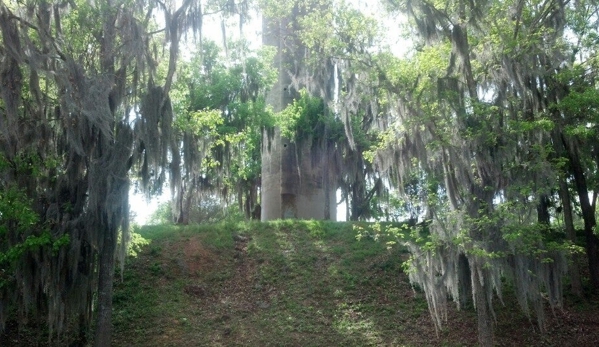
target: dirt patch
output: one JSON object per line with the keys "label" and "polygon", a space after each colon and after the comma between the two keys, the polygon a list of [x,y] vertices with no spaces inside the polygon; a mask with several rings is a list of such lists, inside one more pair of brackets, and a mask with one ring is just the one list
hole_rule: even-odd
{"label": "dirt patch", "polygon": [[215,254],[203,246],[199,238],[191,238],[185,242],[184,249],[185,262],[187,266],[188,270],[190,274],[197,274],[200,272],[205,271],[214,267],[216,263],[217,258]]}
{"label": "dirt patch", "polygon": [[170,258],[170,264],[166,263],[164,264],[170,271],[174,275],[180,275],[196,277],[203,273],[216,269],[219,259],[218,255],[204,245],[200,237],[194,237],[185,237],[166,243],[163,253]]}

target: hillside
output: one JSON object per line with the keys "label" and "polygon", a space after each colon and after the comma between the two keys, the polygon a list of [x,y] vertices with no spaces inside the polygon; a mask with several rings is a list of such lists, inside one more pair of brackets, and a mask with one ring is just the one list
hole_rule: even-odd
{"label": "hillside", "polygon": [[[476,324],[474,312],[450,310],[448,327],[437,337],[423,296],[411,288],[401,265],[408,255],[398,247],[388,250],[384,243],[365,238],[357,241],[351,225],[346,223],[288,222],[225,224],[182,228],[158,226],[142,228],[142,236],[151,240],[127,265],[122,281],[116,283],[114,319],[115,331],[114,346],[471,346],[476,344]],[[502,346],[593,346],[599,339],[599,319],[596,306],[574,305],[554,314],[547,335],[540,335],[534,325],[515,308],[513,303],[506,302],[506,307],[498,306],[497,343]]]}

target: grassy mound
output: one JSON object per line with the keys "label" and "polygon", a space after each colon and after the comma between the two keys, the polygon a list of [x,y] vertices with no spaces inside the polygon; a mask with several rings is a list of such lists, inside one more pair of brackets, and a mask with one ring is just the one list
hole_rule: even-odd
{"label": "grassy mound", "polygon": [[[309,221],[277,221],[266,223],[232,223],[189,227],[155,226],[142,228],[141,235],[151,241],[137,256],[129,259],[126,269],[115,285],[114,314],[115,335],[112,346],[473,346],[477,343],[475,312],[450,310],[446,330],[436,334],[423,296],[412,289],[401,267],[408,255],[399,245],[388,249],[386,244],[367,237],[358,241],[352,224]],[[507,307],[498,309],[497,341],[499,345],[514,346],[590,346],[599,340],[599,320],[590,308],[560,312],[550,321],[550,335],[539,335],[532,323],[508,302]]]}

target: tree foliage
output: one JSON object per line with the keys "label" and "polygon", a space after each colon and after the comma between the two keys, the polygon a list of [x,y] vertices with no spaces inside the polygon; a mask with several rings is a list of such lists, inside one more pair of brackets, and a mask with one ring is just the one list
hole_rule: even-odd
{"label": "tree foliage", "polygon": [[183,97],[180,102],[180,109],[175,122],[178,126],[178,142],[183,154],[181,160],[184,165],[180,176],[170,183],[174,198],[173,213],[177,223],[186,224],[190,222],[189,217],[185,215],[192,207],[201,205],[203,200],[219,199],[224,202],[236,201],[248,219],[258,203],[258,188],[260,184],[260,148],[262,129],[272,125],[274,121],[271,112],[266,108],[265,95],[275,76],[269,67],[273,53],[266,49],[251,53],[242,40],[237,43],[229,42],[229,59],[223,55],[218,45],[213,42],[205,42],[200,48],[201,52],[184,67],[184,75],[180,80]]}
{"label": "tree foliage", "polygon": [[[341,189],[352,198],[352,217],[361,215],[362,200],[380,203],[396,189],[410,217],[426,221],[425,243],[409,243],[412,254],[412,281],[424,289],[437,328],[441,328],[448,296],[463,308],[472,301],[478,312],[480,344],[493,345],[493,298],[502,294],[503,279],[512,280],[521,308],[528,313],[531,306],[542,330],[544,326],[543,293],[547,293],[551,307],[562,305],[562,285],[568,258],[575,259],[579,243],[586,247],[591,286],[596,290],[599,279],[599,259],[595,212],[597,163],[594,139],[596,104],[596,38],[597,4],[590,2],[537,1],[452,2],[442,1],[384,1],[388,10],[408,16],[407,36],[412,35],[414,50],[404,57],[396,57],[377,42],[376,22],[342,2],[299,2],[298,36],[305,46],[303,68],[294,70],[295,83],[322,98],[345,124],[345,139],[336,143],[343,154]],[[573,292],[582,294],[576,260],[569,272]],[[575,227],[584,228],[585,242],[577,238]]]}
{"label": "tree foliage", "polygon": [[[599,107],[597,47],[599,8],[595,0],[395,1],[381,2],[390,13],[407,17],[401,35],[412,38],[412,51],[399,58],[384,45],[386,18],[374,18],[348,2],[335,0],[259,1],[256,6],[286,34],[282,49],[293,60],[283,64],[297,100],[275,116],[266,103],[267,92],[278,76],[271,65],[275,53],[270,49],[251,51],[242,34],[253,5],[251,1],[197,1],[114,0],[102,2],[76,1],[4,1],[0,10],[0,328],[13,311],[24,321],[29,315],[48,327],[50,341],[63,332],[75,332],[83,343],[93,317],[97,320],[95,345],[109,345],[111,298],[115,256],[124,257],[128,238],[128,193],[131,176],[139,179],[139,188],[150,195],[160,191],[168,179],[173,199],[170,210],[176,223],[189,224],[194,206],[213,206],[212,201],[238,205],[248,218],[259,201],[261,153],[264,131],[278,126],[287,137],[325,150],[327,170],[335,171],[352,220],[411,218],[414,228],[409,242],[411,280],[424,290],[437,330],[442,326],[449,298],[460,306],[477,308],[480,345],[493,345],[493,298],[501,298],[506,281],[512,284],[522,310],[535,316],[542,330],[545,301],[553,308],[562,306],[562,288],[566,277],[574,294],[583,295],[583,273],[589,272],[588,290],[599,289],[599,242],[596,231],[596,202],[599,195]],[[212,43],[202,32],[203,19],[211,13],[220,14],[223,44]],[[180,59],[180,44],[188,32],[199,40],[193,59]],[[241,40],[230,40],[229,18],[237,18]],[[578,248],[584,247],[589,271],[579,271]]]}
{"label": "tree foliage", "polygon": [[[592,111],[581,118],[568,106],[574,101],[576,110],[593,110],[595,102],[581,94],[592,95],[597,91],[594,83],[576,83],[591,77],[595,74],[585,58],[577,59],[577,51],[589,49],[581,46],[584,34],[575,38],[569,36],[582,25],[592,29],[593,15],[583,20],[573,14],[595,13],[596,5],[588,3],[581,7],[559,1],[442,2],[413,1],[409,2],[389,2],[392,9],[407,13],[418,36],[416,51],[406,59],[385,58],[381,61],[382,81],[393,94],[390,103],[390,122],[394,129],[377,154],[377,161],[382,169],[393,171],[400,191],[413,180],[415,171],[419,177],[424,217],[430,219],[430,247],[412,244],[412,280],[424,288],[437,327],[441,324],[448,295],[461,306],[471,297],[478,312],[480,345],[493,345],[493,297],[502,293],[502,278],[512,279],[520,305],[526,313],[531,305],[543,330],[543,309],[541,293],[547,293],[551,307],[562,305],[561,287],[566,270],[567,238],[575,245],[578,241],[573,229],[572,192],[576,192],[586,236],[586,244],[592,286],[597,286],[597,238],[593,231],[595,220],[594,202],[589,201],[589,196],[597,196],[588,181],[596,173],[596,163],[586,160],[584,135],[566,130],[575,127],[593,127]],[[567,230],[558,223],[562,217],[570,225]],[[583,87],[577,91],[574,85]]]}
{"label": "tree foliage", "polygon": [[[124,258],[128,241],[130,172],[139,173],[145,189],[160,187],[168,169],[177,167],[170,161],[179,151],[173,139],[173,114],[169,94],[173,84],[179,52],[178,47],[182,34],[189,29],[200,30],[202,13],[201,2],[188,0],[176,7],[176,2],[122,0],[101,2],[71,1],[0,2],[0,80],[2,84],[0,107],[0,210],[2,269],[2,286],[0,290],[0,328],[4,327],[8,314],[16,310],[22,323],[30,316],[36,325],[49,327],[49,341],[68,331],[81,343],[85,343],[92,318],[96,320],[95,345],[108,346],[111,338],[112,286],[114,274],[115,257]],[[164,28],[154,22],[155,15],[164,17]],[[161,42],[169,45],[168,53],[160,48]]]}

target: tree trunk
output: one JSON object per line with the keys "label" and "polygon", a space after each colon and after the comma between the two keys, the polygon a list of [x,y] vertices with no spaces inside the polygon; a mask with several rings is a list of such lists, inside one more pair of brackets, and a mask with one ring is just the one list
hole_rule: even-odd
{"label": "tree trunk", "polygon": [[[563,172],[558,179],[559,187],[558,193],[561,201],[566,238],[574,244],[578,243],[576,232],[573,221],[573,215],[572,202],[570,192],[566,178],[567,173]],[[579,258],[578,254],[572,254],[572,260],[569,271],[572,293],[578,297],[582,297],[582,285],[579,266],[578,262]],[[559,131],[556,128],[552,133],[552,140],[554,149],[556,154],[556,158],[563,159],[567,159],[568,155],[566,152],[564,141]],[[559,115],[555,115],[556,119],[558,119]]]}
{"label": "tree trunk", "polygon": [[586,241],[586,249],[588,260],[591,285],[595,291],[599,291],[599,240],[594,233],[594,228],[596,224],[595,212],[588,197],[588,188],[580,159],[576,148],[564,138],[562,138],[563,142],[568,154],[570,162],[569,167],[574,178],[577,191],[584,221],[584,226]]}
{"label": "tree trunk", "polygon": [[474,290],[477,314],[478,336],[479,345],[482,347],[493,347],[494,343],[493,322],[492,322],[490,309],[485,287],[489,283],[484,283],[480,276],[479,271],[484,271],[481,266],[475,266],[472,271],[472,286]]}
{"label": "tree trunk", "polygon": [[[562,203],[563,209],[562,209],[566,234],[567,238],[575,245],[577,241],[576,233],[573,222],[573,214],[569,190],[566,181],[564,177],[560,177],[559,180],[560,187],[559,188],[559,195]],[[578,297],[582,297],[582,287],[578,265],[578,254],[573,254],[569,272],[570,276],[571,286],[572,293]]]}
{"label": "tree trunk", "polygon": [[544,230],[548,228],[549,228],[550,222],[549,206],[550,202],[548,197],[545,193],[540,196],[540,200],[537,206],[538,219],[538,223],[542,225]]}
{"label": "tree trunk", "polygon": [[112,323],[111,323],[113,287],[115,260],[116,242],[116,235],[117,229],[109,226],[105,230],[103,238],[103,244],[99,254],[99,271],[97,316],[94,343],[94,347],[107,347],[111,345]]}
{"label": "tree trunk", "polygon": [[472,285],[470,265],[468,259],[466,255],[462,253],[459,255],[458,262],[458,274],[459,296],[459,305],[460,309],[463,309],[469,307],[472,300]]}
{"label": "tree trunk", "polygon": [[323,174],[323,188],[325,193],[324,210],[324,220],[331,220],[331,209],[329,196],[330,192],[329,173],[329,149],[328,145],[329,127],[328,122],[325,122],[325,126],[323,140],[323,151],[322,149],[323,157],[320,159],[322,160]]}
{"label": "tree trunk", "polygon": [[[251,212],[250,201],[249,192],[245,191],[244,190],[244,185],[242,185],[238,190],[237,194],[238,204],[239,209],[243,212],[246,219],[248,221],[251,217]],[[245,194],[245,200],[244,197],[244,192]]]}

